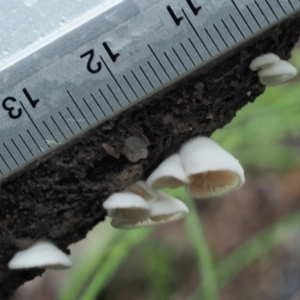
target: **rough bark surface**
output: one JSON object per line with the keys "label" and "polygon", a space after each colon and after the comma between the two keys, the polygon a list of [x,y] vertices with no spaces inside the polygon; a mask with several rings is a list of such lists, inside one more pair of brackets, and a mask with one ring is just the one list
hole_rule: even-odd
{"label": "rough bark surface", "polygon": [[136,105],[132,108],[98,126],[71,144],[72,145],[41,162],[37,162],[24,172],[2,184],[0,203],[0,299],[8,299],[18,286],[40,274],[44,270],[10,271],[7,266],[8,262],[17,251],[27,247],[34,241],[45,239],[52,241],[68,254],[68,245],[83,239],[92,227],[105,218],[106,213],[101,204],[112,193],[122,189],[140,178],[146,178],[161,161],[174,152],[188,139],[201,134],[209,136],[217,129],[230,122],[238,110],[262,93],[265,88],[259,83],[256,73],[250,71],[248,66],[253,58],[261,54],[271,52],[278,54],[283,59],[289,59],[291,51],[300,34],[300,14],[290,18],[234,51],[218,62],[189,76],[166,91]]}

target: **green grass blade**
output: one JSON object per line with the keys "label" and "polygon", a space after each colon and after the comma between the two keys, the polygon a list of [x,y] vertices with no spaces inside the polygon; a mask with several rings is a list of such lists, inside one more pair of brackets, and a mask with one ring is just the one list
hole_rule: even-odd
{"label": "green grass blade", "polygon": [[[216,265],[215,270],[218,283],[220,289],[223,288],[227,285],[244,269],[258,259],[265,255],[285,237],[287,231],[291,232],[291,230],[300,226],[300,210],[281,218],[251,238]],[[193,295],[193,299],[197,299],[197,296],[203,293],[203,287],[201,286]]]}
{"label": "green grass blade", "polygon": [[221,288],[225,286],[233,280],[242,270],[261,257],[266,254],[282,240],[286,235],[285,233],[289,230],[289,231],[296,227],[300,227],[300,210],[297,211],[282,218],[270,225],[266,228],[247,241],[242,245],[236,249],[233,253],[229,255],[216,266],[216,271],[219,284]]}
{"label": "green grass blade", "polygon": [[190,210],[189,214],[186,219],[185,224],[186,232],[193,247],[196,253],[199,272],[202,276],[202,288],[199,295],[190,299],[216,300],[219,299],[219,293],[217,281],[215,271],[213,265],[213,258],[206,240],[197,210],[193,201],[190,197],[186,197],[186,201],[188,206]]}
{"label": "green grass blade", "polygon": [[81,299],[84,300],[92,300],[96,299],[98,294],[104,289],[110,280],[114,275],[119,267],[129,254],[133,248],[139,244],[149,236],[153,229],[137,229],[130,232],[124,233],[122,237],[107,254],[106,257],[101,259],[101,264],[98,264],[98,270],[88,286],[85,291]]}
{"label": "green grass blade", "polygon": [[[113,273],[127,256],[132,248],[144,239],[148,237],[152,230],[139,229],[141,230],[125,231],[115,231],[109,232],[110,236],[114,236],[110,240],[104,237],[108,242],[104,249],[102,249],[100,243],[93,243],[91,249],[84,257],[80,263],[75,268],[68,283],[64,287],[58,299],[61,300],[72,300],[79,299],[79,296],[83,290],[90,278],[95,274],[101,273],[103,277],[101,279],[107,283],[113,274]],[[111,267],[115,269],[112,273],[105,271],[110,261],[116,259],[116,261],[112,262]],[[119,257],[115,250],[118,249],[123,252]],[[118,265],[115,263],[118,262]]]}
{"label": "green grass blade", "polygon": [[219,293],[216,274],[213,265],[213,259],[203,231],[199,215],[198,215],[193,199],[189,197],[183,188],[178,188],[176,189],[165,189],[165,192],[185,202],[190,210],[188,215],[185,220],[185,227],[187,235],[196,253],[196,257],[199,270],[203,280],[201,285],[202,289],[198,291],[197,295],[193,295],[189,300],[217,300],[220,298]]}
{"label": "green grass blade", "polygon": [[123,232],[115,232],[115,236],[112,232],[111,235],[113,236],[111,240],[106,239],[108,245],[105,249],[101,249],[100,243],[94,242],[88,253],[84,257],[77,266],[75,263],[74,269],[71,274],[67,284],[65,284],[63,289],[60,294],[58,300],[73,300],[78,298],[78,296],[83,289],[91,275],[96,271],[97,265],[95,262],[101,261],[102,257],[104,257],[111,247],[118,240],[123,236]]}

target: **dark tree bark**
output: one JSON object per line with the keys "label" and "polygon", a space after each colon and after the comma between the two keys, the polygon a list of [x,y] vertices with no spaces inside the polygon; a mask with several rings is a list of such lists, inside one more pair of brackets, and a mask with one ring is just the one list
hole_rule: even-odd
{"label": "dark tree bark", "polygon": [[191,75],[175,85],[100,125],[72,143],[62,151],[35,163],[21,174],[2,183],[0,205],[0,299],[7,299],[18,286],[42,273],[42,270],[19,271],[10,271],[7,266],[8,262],[17,251],[40,239],[51,240],[68,254],[67,246],[84,238],[89,230],[100,221],[104,220],[106,213],[101,204],[113,192],[120,190],[139,179],[145,179],[156,166],[168,156],[179,149],[183,142],[194,136],[201,135],[210,136],[216,129],[221,128],[232,120],[236,112],[263,92],[265,88],[259,83],[256,73],[249,71],[249,65],[252,59],[261,54],[271,52],[278,54],[283,59],[289,59],[291,51],[300,34],[300,14],[290,18],[235,50],[221,59]]}

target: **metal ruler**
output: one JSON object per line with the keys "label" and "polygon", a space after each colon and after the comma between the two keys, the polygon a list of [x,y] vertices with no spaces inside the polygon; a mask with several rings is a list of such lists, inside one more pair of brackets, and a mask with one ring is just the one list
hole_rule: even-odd
{"label": "metal ruler", "polygon": [[1,0],[0,54],[0,180],[104,121],[197,69],[264,31],[278,22],[300,10],[300,0],[134,0],[40,1],[36,0],[12,1]]}

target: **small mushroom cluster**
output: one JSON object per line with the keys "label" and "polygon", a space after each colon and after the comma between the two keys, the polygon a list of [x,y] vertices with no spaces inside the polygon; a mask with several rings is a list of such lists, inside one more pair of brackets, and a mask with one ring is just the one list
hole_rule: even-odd
{"label": "small mushroom cluster", "polygon": [[128,187],[125,191],[114,193],[103,203],[103,207],[107,210],[108,215],[112,218],[112,226],[116,228],[125,229],[141,227],[161,224],[181,219],[188,213],[188,209],[183,202],[164,193],[159,189],[168,188],[176,188],[184,185],[187,193],[196,198],[207,198],[224,195],[241,187],[245,180],[243,169],[237,159],[208,137],[199,136],[193,139],[184,144],[179,152],[174,154],[161,163],[153,173],[148,178],[146,182],[139,181]]}
{"label": "small mushroom cluster", "polygon": [[249,66],[252,71],[258,71],[258,76],[261,83],[265,85],[277,85],[282,83],[294,77],[297,73],[297,69],[292,65],[288,61],[282,60],[276,55],[272,53],[268,53],[257,57],[253,60]]}
{"label": "small mushroom cluster", "polygon": [[124,192],[113,193],[103,204],[103,208],[107,209],[108,214],[112,219],[111,225],[116,228],[125,229],[149,226],[157,224],[161,224],[181,219],[188,213],[188,207],[182,202],[166,194],[161,191],[157,191],[148,186],[144,181],[139,181],[128,187]]}
{"label": "small mushroom cluster", "polygon": [[[175,188],[181,186],[185,186],[187,192],[192,196],[198,198],[208,198],[222,195],[239,188],[245,181],[243,169],[237,160],[216,143],[207,137],[197,137],[184,144],[179,153],[174,154],[161,163],[158,167],[149,177],[146,182],[142,181],[138,181],[130,186],[124,191],[112,194],[103,204],[108,214],[112,219],[111,225],[116,228],[126,229],[156,225],[178,220],[186,216],[189,211],[186,205],[181,201],[164,193],[159,189],[166,188]],[[48,241],[39,240],[26,249],[17,252],[8,264],[9,269],[15,270],[20,269],[40,268],[49,269],[63,269],[71,267],[72,264],[68,256],[52,243]]]}

